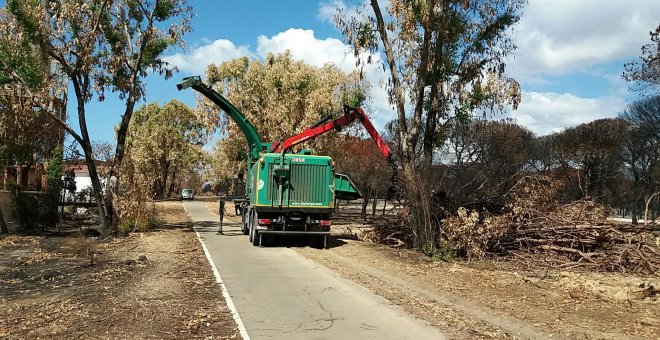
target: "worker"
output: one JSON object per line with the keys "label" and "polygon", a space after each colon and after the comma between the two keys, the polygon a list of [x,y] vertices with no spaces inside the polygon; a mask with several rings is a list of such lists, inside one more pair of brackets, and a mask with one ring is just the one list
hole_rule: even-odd
{"label": "worker", "polygon": [[218,234],[223,234],[223,222],[225,210],[226,195],[222,195],[220,196],[219,205],[219,229]]}

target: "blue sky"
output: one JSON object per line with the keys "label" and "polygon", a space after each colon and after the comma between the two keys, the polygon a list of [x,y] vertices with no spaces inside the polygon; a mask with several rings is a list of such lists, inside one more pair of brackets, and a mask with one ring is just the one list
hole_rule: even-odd
{"label": "blue sky", "polygon": [[[629,100],[628,86],[620,77],[625,62],[638,56],[642,45],[649,42],[648,32],[660,24],[660,0],[625,0],[531,0],[514,34],[519,48],[508,64],[509,73],[522,84],[523,100],[518,110],[506,114],[539,135],[545,134],[599,118],[614,117],[624,109]],[[192,23],[194,31],[186,36],[187,50],[169,50],[167,59],[180,68],[181,72],[168,81],[156,76],[149,76],[148,81],[146,102],[164,103],[175,98],[194,106],[194,91],[177,92],[175,85],[183,76],[202,74],[207,64],[221,62],[245,55],[255,58],[261,58],[270,52],[291,51],[293,57],[318,66],[331,61],[347,72],[353,69],[354,62],[331,18],[338,6],[351,9],[363,0],[331,0],[318,2],[309,0],[265,1],[243,0],[239,1],[191,1],[195,14]],[[111,95],[104,102],[88,104],[88,125],[94,140],[114,141],[114,127],[119,123],[123,104]],[[387,102],[385,92],[377,83],[386,76],[377,66],[367,71],[367,78],[373,82],[372,112],[376,125],[381,127],[395,116]],[[71,117],[71,125],[78,126],[75,117]],[[69,112],[74,113],[74,106],[70,105]]]}

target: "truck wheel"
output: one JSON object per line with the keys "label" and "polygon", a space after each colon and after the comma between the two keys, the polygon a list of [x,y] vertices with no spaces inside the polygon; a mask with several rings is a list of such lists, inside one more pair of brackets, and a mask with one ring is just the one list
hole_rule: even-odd
{"label": "truck wheel", "polygon": [[251,237],[252,237],[251,241],[253,246],[259,246],[260,244],[260,240],[259,233],[257,228],[258,222],[257,212],[255,210],[252,215],[252,224],[251,222],[252,228]]}
{"label": "truck wheel", "polygon": [[248,230],[249,240],[251,242],[253,241],[254,229],[252,215],[252,211],[248,210],[247,210],[245,215],[246,225],[246,229]]}
{"label": "truck wheel", "polygon": [[241,231],[244,235],[248,235],[250,230],[249,229],[247,224],[248,224],[246,220],[245,213],[241,213]]}

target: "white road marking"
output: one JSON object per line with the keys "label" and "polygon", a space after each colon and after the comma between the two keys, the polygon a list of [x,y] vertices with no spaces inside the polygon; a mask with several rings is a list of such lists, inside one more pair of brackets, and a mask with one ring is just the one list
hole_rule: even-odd
{"label": "white road marking", "polygon": [[[247,340],[251,340],[239,314],[231,297],[228,292],[225,285],[215,264],[212,259],[207,247],[198,231],[195,231],[197,238],[202,246],[205,255],[211,267],[217,282],[220,287],[224,298],[235,322],[241,335],[242,339]],[[184,203],[184,210],[187,212]]]}

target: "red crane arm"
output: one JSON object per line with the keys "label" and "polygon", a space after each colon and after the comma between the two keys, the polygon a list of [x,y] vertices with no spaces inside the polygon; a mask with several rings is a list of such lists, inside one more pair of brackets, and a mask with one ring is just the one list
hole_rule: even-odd
{"label": "red crane arm", "polygon": [[389,159],[391,155],[391,149],[386,143],[371,122],[368,117],[361,108],[354,109],[359,116],[358,118],[362,123],[365,128],[371,137],[376,143],[378,148],[386,159]]}
{"label": "red crane arm", "polygon": [[292,147],[306,141],[328,132],[334,129],[339,130],[343,127],[348,125],[357,120],[361,121],[363,125],[371,137],[376,143],[379,149],[385,158],[389,159],[391,154],[391,150],[373,125],[364,111],[360,108],[355,108],[345,107],[345,114],[341,117],[329,122],[319,125],[314,125],[305,129],[305,130],[298,134],[288,138],[284,142],[275,144],[271,147],[271,152],[285,152]]}

